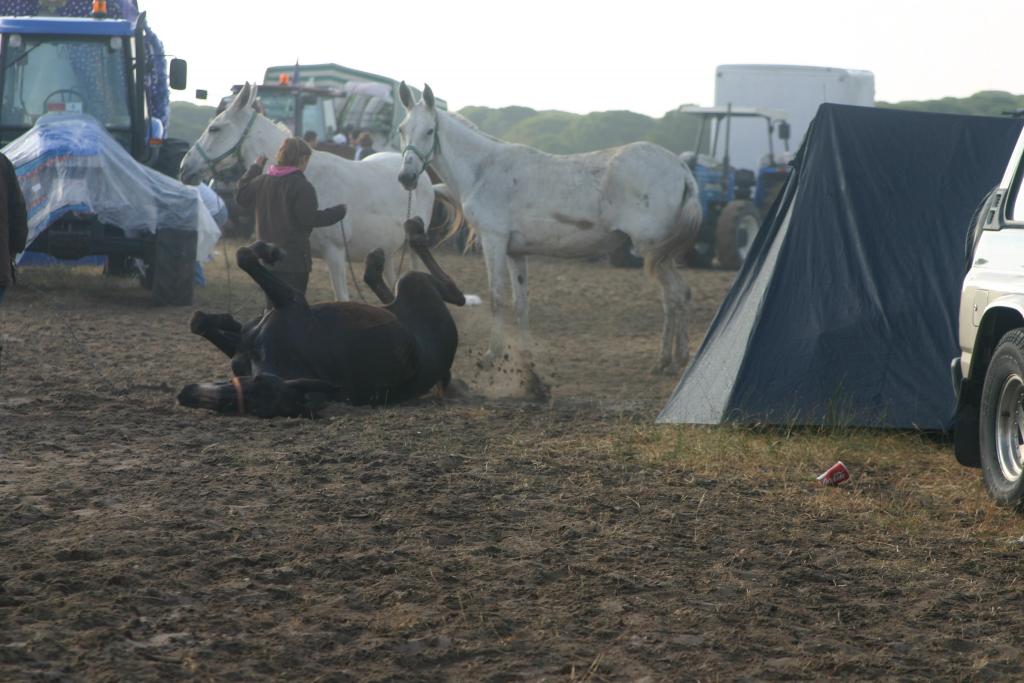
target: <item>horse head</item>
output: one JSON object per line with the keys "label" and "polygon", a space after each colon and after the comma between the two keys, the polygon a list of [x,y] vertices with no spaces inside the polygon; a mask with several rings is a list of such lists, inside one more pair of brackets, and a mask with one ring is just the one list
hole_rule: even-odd
{"label": "horse head", "polygon": [[324,381],[313,379],[284,380],[268,373],[254,376],[234,377],[231,381],[194,384],[187,385],[179,393],[177,399],[180,405],[191,408],[202,408],[225,414],[252,415],[259,417],[285,416],[290,417],[313,417],[329,401],[344,400],[345,396],[340,387]]}
{"label": "horse head", "polygon": [[259,113],[257,106],[257,88],[247,81],[239,93],[223,112],[214,117],[197,141],[182,160],[179,176],[185,184],[195,184],[206,181],[238,166],[244,166],[243,157],[243,150],[249,141],[249,133]]}
{"label": "horse head", "polygon": [[398,179],[405,189],[411,191],[416,188],[419,176],[424,172],[429,164],[440,152],[438,124],[438,115],[435,105],[435,98],[429,85],[425,85],[421,101],[415,104],[411,90],[403,81],[400,85],[399,94],[407,113],[399,128],[403,156],[401,169]]}

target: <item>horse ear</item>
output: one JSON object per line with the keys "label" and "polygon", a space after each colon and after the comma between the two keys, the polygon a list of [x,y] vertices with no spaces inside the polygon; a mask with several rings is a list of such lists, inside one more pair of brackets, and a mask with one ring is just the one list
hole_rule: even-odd
{"label": "horse ear", "polygon": [[435,100],[434,95],[429,85],[425,85],[423,92],[423,100],[429,110],[435,110]]}
{"label": "horse ear", "polygon": [[254,82],[252,85],[250,98],[247,106],[254,108],[257,106],[257,102],[259,102],[259,86]]}
{"label": "horse ear", "polygon": [[414,105],[412,93],[404,81],[401,81],[399,88],[400,99],[403,105],[407,110],[411,109]]}
{"label": "horse ear", "polygon": [[229,111],[233,113],[243,110],[244,108],[248,106],[253,95],[253,89],[250,83],[246,81],[241,90],[229,107]]}

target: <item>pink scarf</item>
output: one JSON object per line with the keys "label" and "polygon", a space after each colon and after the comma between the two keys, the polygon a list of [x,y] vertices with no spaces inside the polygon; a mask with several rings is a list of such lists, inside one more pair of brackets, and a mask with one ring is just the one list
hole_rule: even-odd
{"label": "pink scarf", "polygon": [[283,176],[298,172],[300,172],[300,168],[293,166],[284,166],[270,165],[267,172],[271,176]]}

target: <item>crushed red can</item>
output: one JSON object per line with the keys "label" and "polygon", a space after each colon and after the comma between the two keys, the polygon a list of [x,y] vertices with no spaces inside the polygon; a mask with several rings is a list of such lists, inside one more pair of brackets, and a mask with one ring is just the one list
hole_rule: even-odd
{"label": "crushed red can", "polygon": [[847,481],[851,478],[850,472],[843,463],[839,461],[825,472],[817,477],[818,482],[826,486],[836,486]]}

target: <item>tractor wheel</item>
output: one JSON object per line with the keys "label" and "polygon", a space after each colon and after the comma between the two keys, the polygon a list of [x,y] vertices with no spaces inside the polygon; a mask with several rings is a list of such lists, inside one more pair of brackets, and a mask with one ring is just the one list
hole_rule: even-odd
{"label": "tractor wheel", "polygon": [[178,306],[191,305],[196,271],[197,232],[172,229],[163,229],[156,232],[154,256],[151,268],[152,274],[152,298],[156,305]]}
{"label": "tractor wheel", "polygon": [[133,258],[125,256],[108,256],[103,271],[104,275],[111,277],[117,277],[126,278],[138,274],[133,265]]}
{"label": "tractor wheel", "polygon": [[743,264],[760,226],[761,219],[757,208],[751,200],[742,199],[732,201],[726,205],[719,216],[716,226],[716,250],[719,263],[722,268],[736,270]]}

